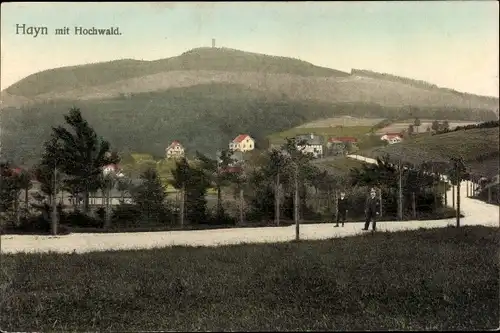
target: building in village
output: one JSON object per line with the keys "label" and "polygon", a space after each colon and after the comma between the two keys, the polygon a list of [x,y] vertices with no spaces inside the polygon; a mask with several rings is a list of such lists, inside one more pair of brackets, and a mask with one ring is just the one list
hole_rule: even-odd
{"label": "building in village", "polygon": [[389,144],[393,144],[398,143],[403,141],[403,137],[401,133],[387,133],[383,135],[382,134],[381,139],[382,141],[386,141]]}
{"label": "building in village", "polygon": [[348,154],[350,150],[357,147],[358,140],[354,137],[330,137],[327,141],[326,147],[329,156],[343,155]]}
{"label": "building in village", "polygon": [[234,139],[229,143],[229,149],[233,151],[247,152],[255,149],[255,141],[250,135],[246,134],[240,134]]}
{"label": "building in village", "polygon": [[306,134],[298,135],[294,138],[298,148],[304,153],[311,153],[315,158],[319,158],[323,157],[323,147],[324,143],[323,137],[310,133],[312,134]]}
{"label": "building in village", "polygon": [[165,156],[167,159],[184,157],[185,155],[185,150],[181,143],[179,141],[175,140],[165,149]]}

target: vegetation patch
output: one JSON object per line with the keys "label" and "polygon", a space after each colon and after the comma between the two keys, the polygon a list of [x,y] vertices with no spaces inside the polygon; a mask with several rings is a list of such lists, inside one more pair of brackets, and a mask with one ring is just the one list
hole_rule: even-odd
{"label": "vegetation patch", "polygon": [[13,331],[65,331],[114,330],[218,331],[397,330],[449,330],[492,329],[498,326],[499,316],[498,311],[499,295],[498,260],[499,234],[495,228],[465,227],[390,233],[380,233],[340,239],[256,245],[241,245],[212,248],[175,247],[163,249],[78,254],[19,254],[2,256],[2,308],[1,317],[2,329]]}

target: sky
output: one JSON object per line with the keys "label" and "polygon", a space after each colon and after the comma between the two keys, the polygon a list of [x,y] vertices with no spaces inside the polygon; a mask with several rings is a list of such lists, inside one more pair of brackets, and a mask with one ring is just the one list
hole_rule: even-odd
{"label": "sky", "polygon": [[[178,2],[84,3],[31,3],[27,2],[1,3],[1,90],[31,74],[51,68],[122,59],[154,60],[175,56],[194,48],[211,46],[212,38],[216,38],[216,46],[266,54],[296,58],[321,66],[347,71],[356,68],[388,73],[431,82],[440,86],[466,92],[499,97],[499,5],[497,1],[434,1],[372,2],[351,1],[347,2],[279,2],[259,3],[255,2],[183,3]],[[121,35],[111,36],[81,36],[73,34],[75,27],[98,28],[118,27]],[[48,34],[36,36],[23,34],[15,26],[47,27]],[[70,35],[55,35],[55,29],[69,27]]]}

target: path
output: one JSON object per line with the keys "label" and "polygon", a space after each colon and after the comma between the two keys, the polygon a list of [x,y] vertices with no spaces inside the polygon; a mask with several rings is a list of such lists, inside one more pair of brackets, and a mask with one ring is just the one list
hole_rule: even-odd
{"label": "path", "polygon": [[[140,249],[178,245],[203,246],[213,246],[230,244],[249,243],[284,242],[293,240],[295,236],[295,225],[284,227],[246,228],[205,230],[138,233],[91,234],[75,234],[60,236],[4,235],[0,237],[0,247],[2,253],[32,252],[45,252],[49,251],[69,253],[74,252],[79,253],[95,251],[127,249]],[[465,181],[461,189],[461,209],[465,217],[461,219],[461,225],[481,225],[495,227],[499,227],[499,207],[466,197]],[[355,223],[348,223],[343,227],[335,228],[331,223],[300,225],[300,239],[324,239],[351,236],[362,233],[363,222]],[[422,228],[437,228],[455,224],[455,219],[438,220],[397,222],[377,222],[378,231],[389,231],[412,230]],[[376,163],[375,160],[360,156],[358,159],[364,158],[368,163]],[[448,201],[451,202],[451,189],[448,194]]]}

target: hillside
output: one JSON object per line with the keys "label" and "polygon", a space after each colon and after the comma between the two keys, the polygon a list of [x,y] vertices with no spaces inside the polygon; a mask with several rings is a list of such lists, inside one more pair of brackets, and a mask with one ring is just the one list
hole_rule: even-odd
{"label": "hillside", "polygon": [[454,156],[462,156],[464,159],[468,168],[476,174],[480,174],[487,177],[491,177],[499,173],[499,127],[492,128],[461,130],[448,133],[429,136],[422,135],[399,144],[390,145],[380,148],[375,148],[369,152],[359,152],[360,155],[376,157],[387,154],[396,159],[400,157],[404,160],[412,163],[419,164],[426,161],[449,162],[450,158]]}
{"label": "hillside", "polygon": [[247,88],[299,101],[312,100],[327,103],[366,103],[397,107],[408,105],[419,107],[443,107],[498,110],[498,99],[455,92],[449,89],[436,88],[430,89],[426,86],[417,85],[410,80],[396,80],[390,75],[374,75],[367,72],[354,71],[353,75],[332,69],[319,67],[301,60],[283,57],[278,57],[223,48],[197,48],[175,57],[153,61],[123,60],[52,69],[31,75],[2,91],[2,108],[39,103],[49,100],[83,100],[115,98],[132,94],[162,91],[175,88],[184,88],[208,83],[241,85]]}
{"label": "hillside", "polygon": [[300,60],[282,57],[277,57],[224,48],[197,48],[184,53],[179,56],[152,61],[143,61],[128,59],[60,68],[43,71],[29,76],[6,89],[9,94],[27,97],[34,97],[38,95],[104,85],[114,82],[165,72],[176,71],[196,71],[200,70],[230,72],[264,72],[270,74],[283,73],[301,76],[319,76],[323,77],[336,76],[350,76],[343,72],[316,66]]}
{"label": "hillside", "polygon": [[[207,84],[155,92],[139,93],[109,99],[77,100],[64,100],[41,103],[19,108],[7,108],[2,110],[2,129],[1,136],[3,157],[25,164],[33,164],[41,152],[41,143],[48,138],[52,127],[63,122],[63,115],[73,106],[79,107],[92,126],[119,151],[148,153],[158,156],[163,156],[165,148],[174,140],[180,140],[187,150],[188,154],[194,154],[195,149],[212,156],[217,150],[227,147],[229,141],[240,133],[249,133],[256,139],[259,146],[264,149],[268,142],[265,137],[315,120],[347,115],[359,117],[385,117],[394,118],[408,116],[409,110],[364,103],[327,103],[310,100],[299,101],[278,95],[250,89],[243,85],[225,84]],[[487,112],[472,113],[468,110],[421,108],[417,111],[425,118],[433,117],[446,118],[457,116],[487,118],[491,115]]]}
{"label": "hillside", "polygon": [[421,80],[417,80],[405,77],[398,76],[385,73],[380,73],[368,70],[352,69],[351,71],[351,75],[355,76],[375,78],[376,79],[381,79],[387,81],[397,82],[413,86],[413,87],[436,91],[440,90],[449,92],[460,96],[477,97],[481,97],[485,99],[489,99],[493,103],[498,103],[498,99],[494,97],[482,96],[474,94],[468,94],[451,89],[447,88],[439,87],[437,85]]}

